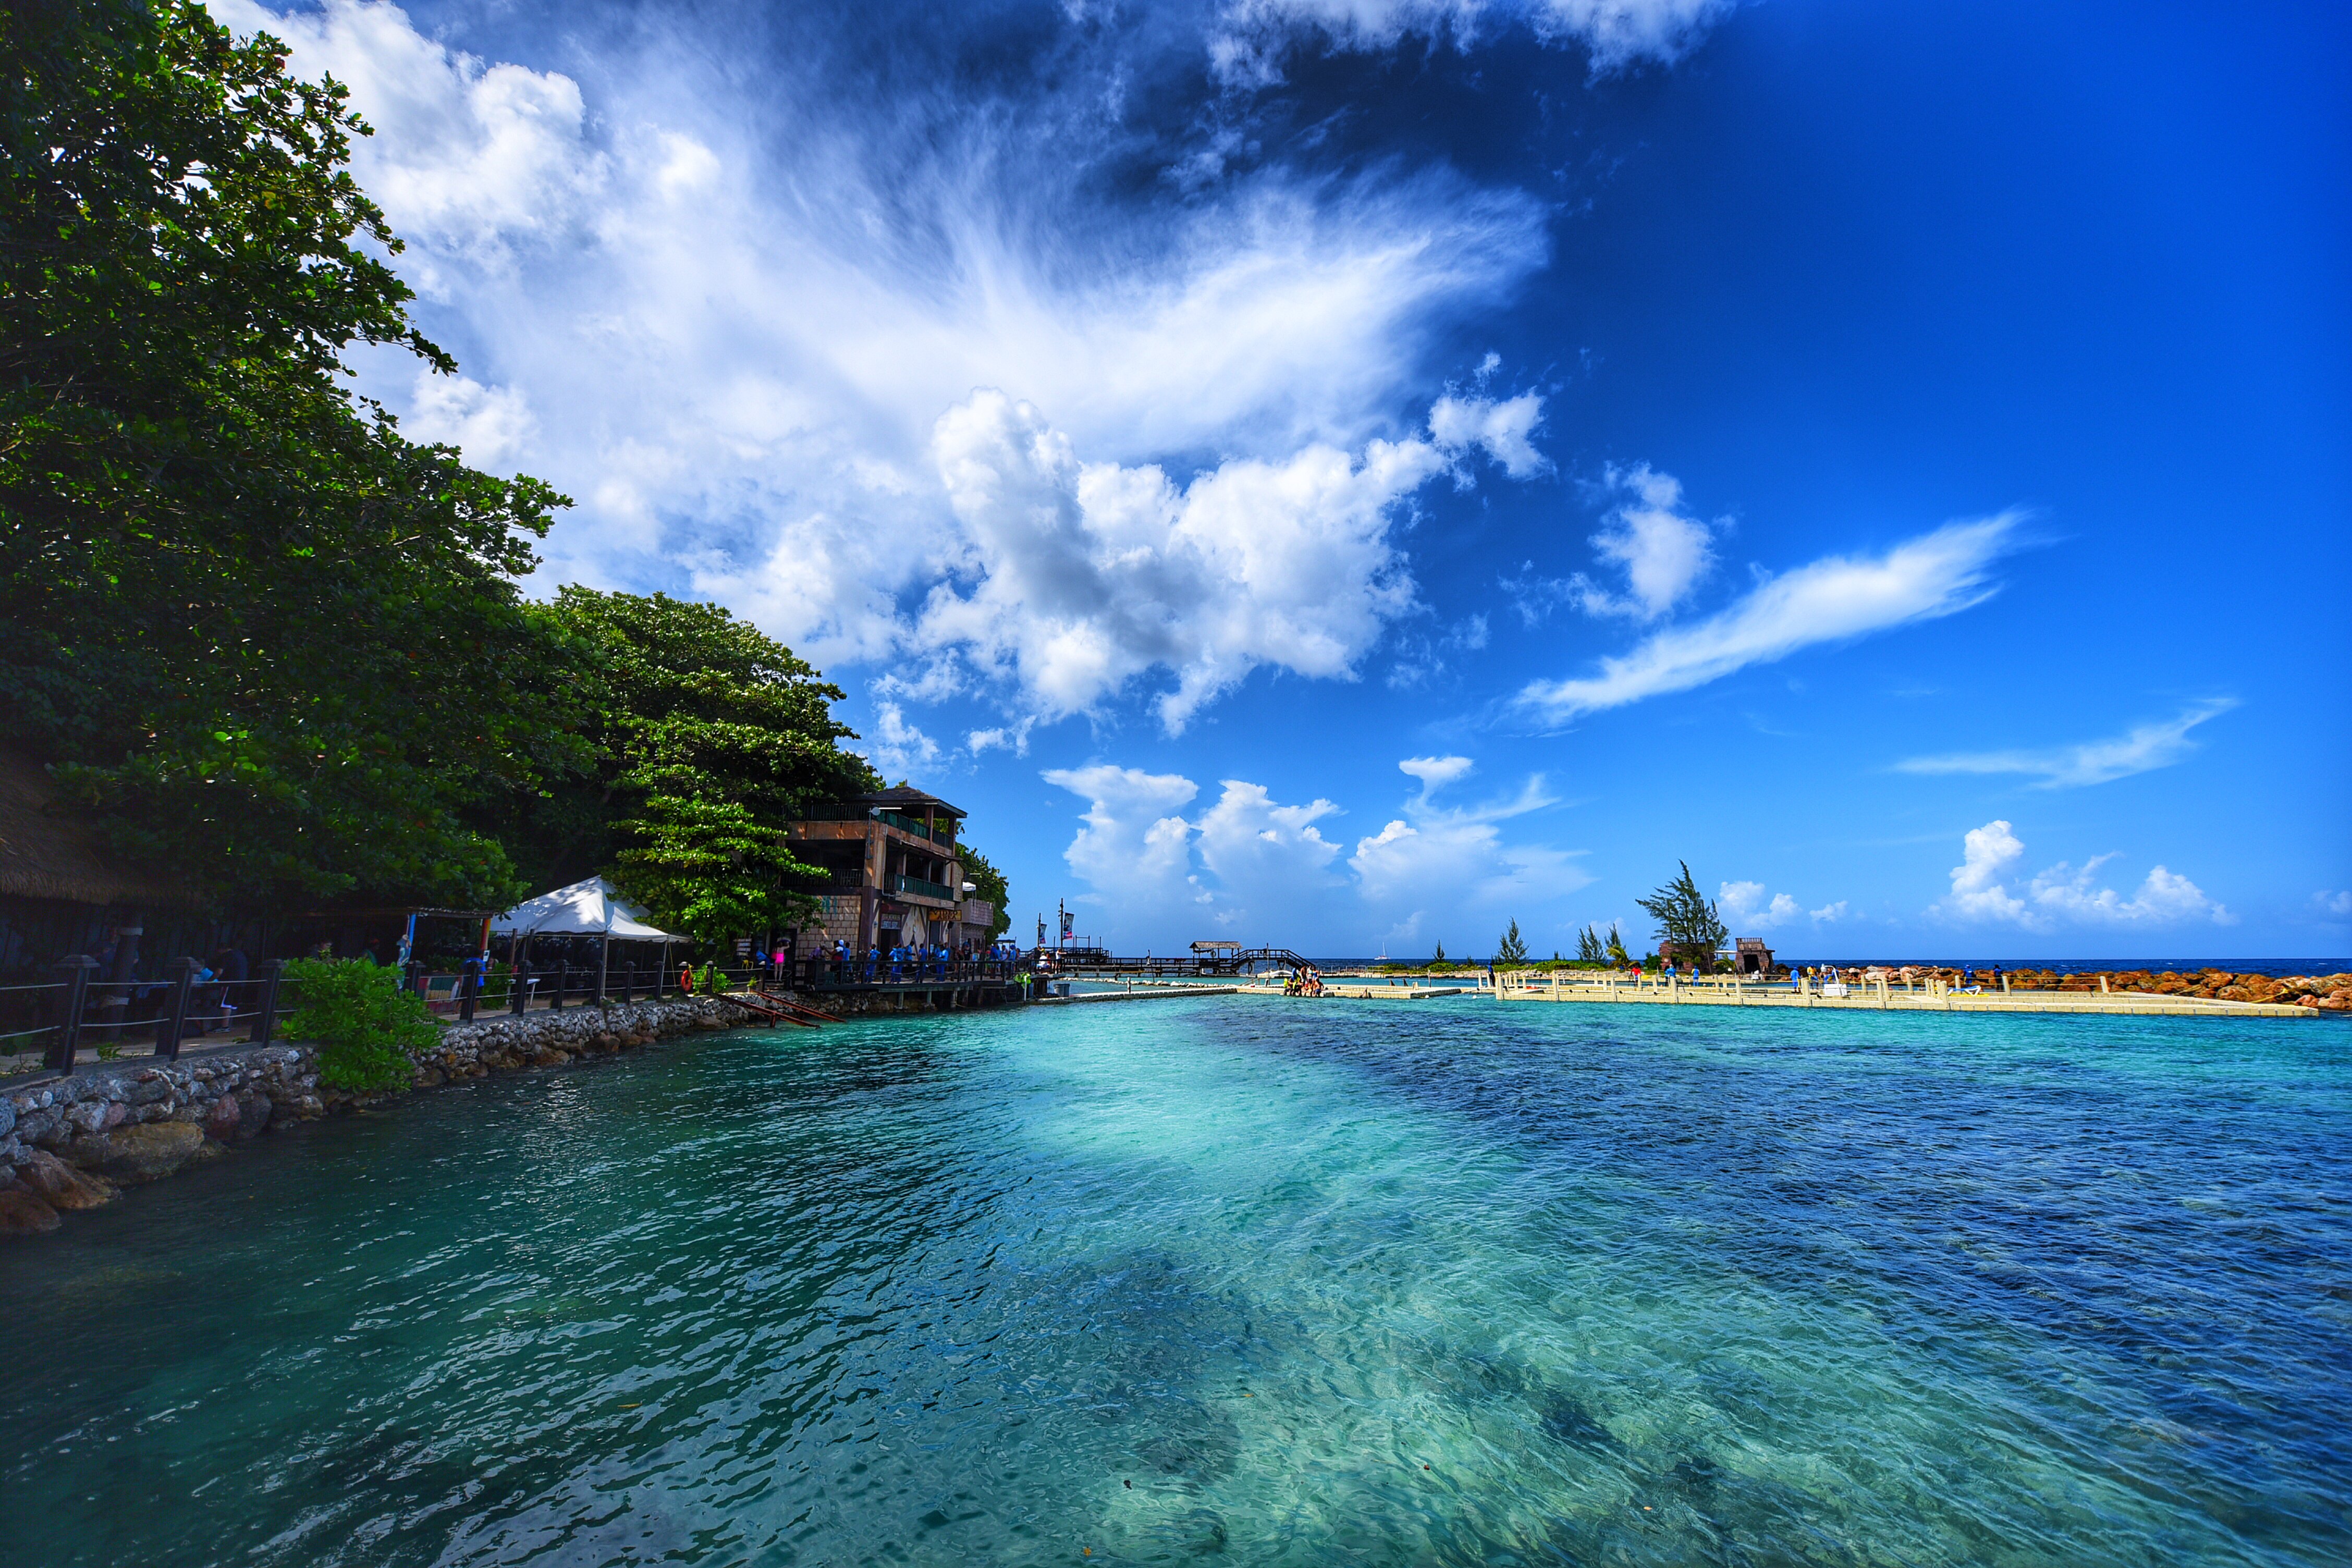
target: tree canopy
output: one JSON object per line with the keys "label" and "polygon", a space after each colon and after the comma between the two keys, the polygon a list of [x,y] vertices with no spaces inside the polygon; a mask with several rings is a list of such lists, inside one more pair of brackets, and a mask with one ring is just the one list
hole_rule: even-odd
{"label": "tree canopy", "polygon": [[293,78],[282,45],[264,34],[241,43],[189,0],[55,0],[0,10],[0,700],[15,721],[6,742],[40,762],[144,861],[230,905],[366,900],[488,906],[610,868],[675,928],[710,937],[784,923],[801,906],[782,823],[810,802],[879,785],[830,710],[844,694],[782,647],[715,605],[571,587],[535,605],[519,591],[561,497],[538,480],[483,474],[452,447],[410,442],[384,409],[352,395],[344,356],[357,344],[404,352],[437,373],[456,367],[408,319],[411,292],[390,266],[402,245],[348,171],[352,138],[369,133],[337,83]]}
{"label": "tree canopy", "polygon": [[1708,962],[1728,935],[1714,902],[1705,898],[1696,886],[1686,862],[1681,862],[1679,877],[1636,903],[1657,921],[1662,952],[1670,947],[1703,963]]}
{"label": "tree canopy", "polygon": [[956,852],[963,866],[966,879],[975,884],[977,896],[990,904],[994,912],[989,933],[990,942],[1010,930],[1009,890],[1004,878],[982,851],[967,842],[959,842]]}
{"label": "tree canopy", "polygon": [[407,321],[408,290],[383,258],[401,246],[347,171],[351,137],[367,132],[336,84],[294,79],[275,39],[238,41],[188,0],[62,0],[0,14],[0,698],[15,721],[10,737],[105,816],[126,847],[227,899],[373,893],[459,903],[502,902],[520,884],[500,842],[467,820],[467,807],[567,762],[562,689],[513,679],[543,648],[515,585],[561,497],[531,479],[501,479],[467,467],[455,448],[408,442],[384,411],[349,394],[342,355],[354,343],[401,348],[444,373],[454,365]]}

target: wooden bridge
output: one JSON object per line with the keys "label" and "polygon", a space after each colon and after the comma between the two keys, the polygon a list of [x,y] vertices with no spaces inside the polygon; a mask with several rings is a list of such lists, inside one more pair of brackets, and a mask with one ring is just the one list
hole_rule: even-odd
{"label": "wooden bridge", "polygon": [[1255,973],[1262,965],[1299,971],[1308,965],[1308,961],[1290,949],[1268,947],[1214,951],[1181,957],[1117,957],[1097,949],[1037,949],[1023,962],[1041,966],[1048,963],[1055,974],[1093,977],[1178,978],[1229,977]]}

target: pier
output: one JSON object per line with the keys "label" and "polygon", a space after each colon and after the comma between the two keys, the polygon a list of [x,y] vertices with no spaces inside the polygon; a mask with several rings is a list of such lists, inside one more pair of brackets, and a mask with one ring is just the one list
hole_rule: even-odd
{"label": "pier", "polygon": [[1988,991],[1954,987],[1937,980],[1910,984],[1882,978],[1858,983],[1823,984],[1810,979],[1767,983],[1729,978],[1690,980],[1670,978],[1565,980],[1559,976],[1506,971],[1499,974],[1492,994],[1503,1001],[1804,1008],[1948,1013],[2139,1015],[2217,1017],[2317,1017],[2318,1010],[2296,1005],[2123,992]]}

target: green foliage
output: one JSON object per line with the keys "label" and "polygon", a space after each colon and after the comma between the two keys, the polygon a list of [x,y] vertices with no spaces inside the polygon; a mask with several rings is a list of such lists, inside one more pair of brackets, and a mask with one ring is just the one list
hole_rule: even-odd
{"label": "green foliage", "polygon": [[1714,953],[1728,935],[1714,902],[1706,899],[1696,887],[1686,862],[1681,862],[1679,878],[1656,889],[1651,897],[1636,900],[1638,906],[1657,920],[1662,953],[1669,949],[1696,962],[1703,968],[1711,966]]}
{"label": "green foliage", "polygon": [[1629,965],[1633,962],[1624,946],[1618,924],[1613,920],[1607,937],[1605,956],[1610,963],[1618,965]]}
{"label": "green foliage", "polygon": [[1433,966],[1446,960],[1446,954],[1442,941],[1435,942],[1432,963]]}
{"label": "green foliage", "polygon": [[1493,962],[1497,966],[1527,964],[1528,958],[1528,951],[1515,918],[1510,921],[1508,929],[1498,941]]}
{"label": "green foliage", "polygon": [[759,821],[738,801],[662,794],[646,800],[641,819],[625,826],[639,841],[618,853],[618,880],[645,903],[661,927],[688,935],[706,944],[722,942],[732,935],[805,921],[814,911],[814,900],[791,889],[793,879],[812,873],[790,854],[785,829]]}
{"label": "green foliage", "polygon": [[546,678],[568,683],[582,711],[579,736],[589,756],[585,767],[526,798],[504,802],[498,816],[535,887],[573,882],[604,867],[665,925],[710,942],[805,921],[814,905],[800,889],[819,875],[792,855],[782,826],[811,805],[879,787],[878,775],[838,743],[855,735],[831,714],[843,692],[782,646],[715,605],[568,586],[533,614],[545,638],[565,653]]}
{"label": "green foliage", "polygon": [[989,902],[995,911],[988,938],[992,942],[1010,929],[1009,889],[1004,877],[982,852],[968,843],[959,843],[956,852],[963,866],[965,878],[976,885],[976,896]]}
{"label": "green foliage", "polygon": [[1595,925],[1589,924],[1578,931],[1578,962],[1595,963],[1602,961],[1605,956],[1601,939]]}
{"label": "green foliage", "polygon": [[399,972],[362,960],[299,959],[288,963],[284,979],[294,987],[298,1005],[285,1026],[289,1037],[318,1043],[320,1081],[331,1088],[363,1093],[404,1087],[414,1083],[414,1058],[436,1044],[440,1031],[421,998],[403,988]]}
{"label": "green foliage", "polygon": [[455,448],[411,444],[382,409],[349,395],[343,355],[354,343],[404,350],[441,373],[455,365],[406,319],[409,292],[384,258],[400,246],[347,171],[351,137],[366,133],[338,85],[294,79],[274,39],[239,43],[189,0],[57,0],[0,10],[0,690],[14,744],[30,751],[107,821],[123,849],[234,900],[366,894],[450,903],[502,902],[518,885],[502,847],[465,819],[467,807],[566,762],[565,692],[512,681],[542,650],[513,581],[535,563],[529,543],[563,499],[530,479],[505,480],[466,468]]}

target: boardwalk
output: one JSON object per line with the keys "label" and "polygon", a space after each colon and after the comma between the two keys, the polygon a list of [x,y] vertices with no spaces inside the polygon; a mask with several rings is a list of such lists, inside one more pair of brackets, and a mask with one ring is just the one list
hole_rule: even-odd
{"label": "boardwalk", "polygon": [[2031,1013],[2176,1016],[2215,1017],[2317,1017],[2316,1009],[2293,1005],[2129,993],[1960,991],[1933,982],[1912,985],[1879,980],[1837,987],[1842,994],[1826,992],[1819,982],[1740,983],[1728,980],[1564,980],[1558,976],[1506,972],[1494,994],[1504,1001],[1574,1002],[1611,1004],[1725,1005],[1951,1013]]}

